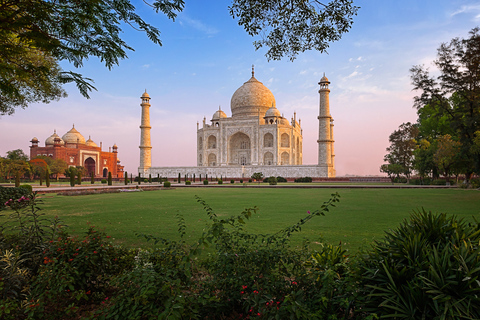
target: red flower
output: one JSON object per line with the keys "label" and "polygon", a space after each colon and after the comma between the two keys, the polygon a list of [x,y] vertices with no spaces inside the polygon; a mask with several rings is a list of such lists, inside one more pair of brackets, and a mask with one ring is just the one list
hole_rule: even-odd
{"label": "red flower", "polygon": [[73,261],[73,259],[69,259],[69,262]]}
{"label": "red flower", "polygon": [[94,251],[94,254],[97,254],[97,251]]}

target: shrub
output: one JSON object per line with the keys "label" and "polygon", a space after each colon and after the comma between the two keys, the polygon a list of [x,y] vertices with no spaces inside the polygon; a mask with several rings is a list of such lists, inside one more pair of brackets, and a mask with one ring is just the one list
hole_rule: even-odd
{"label": "shrub", "polygon": [[440,179],[436,179],[432,181],[431,184],[434,185],[446,185],[446,180]]}
{"label": "shrub", "polygon": [[232,184],[236,183],[235,182],[234,179],[231,179],[230,182]]}
{"label": "shrub", "polygon": [[270,177],[268,181],[269,185],[277,185],[277,181],[276,177],[272,177],[274,176]]}
{"label": "shrub", "polygon": [[239,182],[242,183],[245,181],[242,179],[240,179]]}
{"label": "shrub", "polygon": [[26,192],[25,196],[31,194],[33,192],[33,188],[32,186],[28,184],[23,184],[25,185],[21,185],[18,187],[26,190]]}
{"label": "shrub", "polygon": [[284,178],[280,176],[279,176],[275,179],[277,179],[277,182],[287,182],[287,179]]}
{"label": "shrub", "polygon": [[106,184],[107,182],[107,180],[106,179],[102,179],[101,182],[102,184]]}
{"label": "shrub", "polygon": [[144,183],[148,183],[149,181],[149,180],[145,178],[143,181]]}
{"label": "shrub", "polygon": [[171,186],[171,182],[167,181],[166,180],[163,184],[163,187],[168,188],[172,187]]}
{"label": "shrub", "polygon": [[73,187],[75,186],[75,171],[71,170],[73,171],[70,171],[70,186]]}
{"label": "shrub", "polygon": [[470,181],[471,187],[477,189],[475,188],[480,188],[480,178],[474,178],[476,179],[471,179]]}
{"label": "shrub", "polygon": [[480,319],[480,306],[477,298],[480,294],[480,288],[477,282],[480,265],[479,244],[480,238],[480,226],[478,222],[471,224],[445,214],[434,214],[423,210],[414,213],[395,230],[386,232],[384,239],[375,243],[370,253],[364,257],[360,263],[361,282],[364,292],[364,310],[375,312],[380,318],[414,318],[437,319],[443,318],[454,319]]}
{"label": "shrub", "polygon": [[219,184],[223,184],[223,180],[220,179],[220,181],[219,179],[217,183]]}
{"label": "shrub", "polygon": [[74,311],[71,306],[77,301],[88,300],[93,301],[105,298],[109,276],[118,274],[133,267],[133,257],[130,257],[130,262],[126,264],[124,258],[121,264],[116,262],[121,258],[126,255],[128,251],[112,245],[105,233],[96,230],[94,226],[90,226],[84,237],[70,237],[66,232],[60,232],[44,251],[43,264],[38,275],[32,284],[30,298],[36,303],[30,308],[32,315],[43,314],[48,310],[48,318],[53,319],[65,318],[63,314],[68,314]]}
{"label": "shrub", "polygon": [[299,183],[304,182],[309,183],[313,181],[314,180],[310,177],[304,177],[302,178],[298,178],[294,180],[294,182],[298,182]]}
{"label": "shrub", "polygon": [[186,182],[185,180],[185,185],[191,185],[191,181],[187,180]]}
{"label": "shrub", "polygon": [[109,186],[113,185],[112,184],[112,174],[109,170],[108,175],[107,181]]}
{"label": "shrub", "polygon": [[4,187],[0,186],[0,210],[4,209],[6,207],[5,203],[11,199],[13,200],[11,201],[16,201],[22,197],[28,197],[31,193],[32,188],[31,185],[23,185],[19,187]]}
{"label": "shrub", "polygon": [[205,179],[203,182],[204,185],[208,185],[208,180]]}
{"label": "shrub", "polygon": [[250,182],[248,183],[252,183],[252,179],[247,180]]}
{"label": "shrub", "polygon": [[46,187],[50,187],[50,174],[48,170],[46,170],[45,183],[46,181]]}
{"label": "shrub", "polygon": [[128,173],[126,172],[125,171],[124,180],[124,184],[127,185],[128,185],[129,181],[128,177]]}
{"label": "shrub", "polygon": [[261,181],[262,180],[264,176],[262,172],[254,172],[256,173],[252,174],[251,179],[253,179],[257,181]]}

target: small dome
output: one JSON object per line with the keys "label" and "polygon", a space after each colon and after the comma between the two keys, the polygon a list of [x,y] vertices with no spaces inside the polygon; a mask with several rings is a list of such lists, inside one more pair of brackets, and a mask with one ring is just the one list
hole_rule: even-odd
{"label": "small dome", "polygon": [[62,136],[63,141],[68,144],[76,144],[77,142],[80,144],[84,144],[86,143],[85,139],[73,126],[72,129]]}
{"label": "small dome", "polygon": [[325,72],[323,76],[320,81],[321,82],[329,82],[328,78],[325,76]]}
{"label": "small dome", "polygon": [[141,98],[150,98],[146,90],[145,91],[142,95]]}
{"label": "small dome", "polygon": [[213,120],[218,120],[222,118],[227,118],[227,115],[222,111],[220,107],[219,106],[219,110],[218,110],[213,114],[212,119]]}
{"label": "small dome", "polygon": [[91,139],[90,135],[89,138],[86,142],[85,144],[88,146],[94,147],[98,147],[98,145],[92,140]]}
{"label": "small dome", "polygon": [[254,77],[253,72],[252,73],[252,77],[239,88],[234,93],[231,100],[231,105],[232,117],[241,116],[241,117],[250,116],[263,116],[270,107],[275,106],[275,99],[273,94],[270,90]]}
{"label": "small dome", "polygon": [[273,105],[270,109],[269,108],[265,114],[265,117],[281,117],[280,111],[275,107]]}
{"label": "small dome", "polygon": [[54,130],[54,133],[49,137],[45,140],[45,146],[54,145],[56,139],[59,139],[59,143],[60,145],[64,145],[64,140],[63,140],[56,134],[56,130]]}
{"label": "small dome", "polygon": [[32,142],[38,142],[39,141],[38,138],[34,137],[31,141]]}

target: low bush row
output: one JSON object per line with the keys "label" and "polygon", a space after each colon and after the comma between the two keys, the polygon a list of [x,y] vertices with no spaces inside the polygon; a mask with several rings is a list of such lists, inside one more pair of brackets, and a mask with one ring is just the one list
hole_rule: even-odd
{"label": "low bush row", "polygon": [[308,213],[295,224],[272,234],[253,234],[244,229],[245,222],[257,214],[257,208],[250,208],[235,216],[219,218],[205,200],[196,199],[204,208],[209,222],[201,236],[195,242],[187,242],[187,228],[182,217],[177,215],[180,240],[174,241],[153,235],[143,234],[138,236],[153,243],[154,249],[126,249],[112,244],[108,236],[91,225],[82,237],[71,237],[57,220],[47,221],[39,212],[39,202],[32,194],[26,208],[7,207],[11,220],[0,236],[0,318],[5,319],[302,319],[480,319],[480,288],[478,284],[480,273],[480,224],[467,223],[452,216],[421,211],[415,213],[395,230],[389,232],[369,249],[352,258],[342,247],[323,244],[313,253],[306,242],[301,248],[290,248],[289,239],[311,220],[324,215],[340,200],[336,193],[317,210]]}

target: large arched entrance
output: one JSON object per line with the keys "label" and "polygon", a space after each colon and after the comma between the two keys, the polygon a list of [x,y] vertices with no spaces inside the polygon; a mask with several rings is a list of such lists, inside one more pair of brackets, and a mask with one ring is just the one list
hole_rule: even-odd
{"label": "large arched entrance", "polygon": [[251,165],[251,149],[250,138],[245,134],[241,132],[238,132],[230,137],[228,147],[228,163],[231,165]]}
{"label": "large arched entrance", "polygon": [[95,176],[95,160],[92,158],[90,157],[86,159],[84,163],[84,167],[85,167],[88,173],[88,177],[89,176],[93,173]]}

